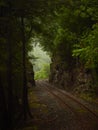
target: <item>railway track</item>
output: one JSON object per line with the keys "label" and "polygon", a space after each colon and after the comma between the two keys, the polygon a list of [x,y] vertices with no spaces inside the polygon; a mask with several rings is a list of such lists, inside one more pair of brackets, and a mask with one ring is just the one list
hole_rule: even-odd
{"label": "railway track", "polygon": [[[66,92],[64,90],[64,92],[61,90],[57,88],[51,87],[48,83],[44,81],[43,83],[43,80],[40,84],[43,88],[43,85],[45,89],[57,99],[59,103],[63,104],[63,106],[69,108],[67,109],[71,109],[69,110],[77,116],[75,117],[79,117],[80,116],[78,111],[77,113],[77,108],[74,108],[78,106],[79,106],[79,109],[82,109],[80,110],[85,112],[85,110],[87,114],[88,113],[89,118],[96,121],[97,123],[98,121],[98,115],[85,105],[78,100],[73,96],[72,96]],[[73,107],[74,105],[75,107]]]}

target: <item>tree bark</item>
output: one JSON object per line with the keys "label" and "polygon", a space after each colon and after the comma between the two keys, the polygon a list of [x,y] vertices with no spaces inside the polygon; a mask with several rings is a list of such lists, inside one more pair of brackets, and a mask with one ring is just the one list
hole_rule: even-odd
{"label": "tree bark", "polygon": [[21,20],[21,27],[22,37],[23,51],[23,112],[24,120],[26,120],[28,115],[31,117],[32,116],[30,112],[28,100],[28,91],[27,82],[26,69],[26,41],[25,34],[25,30],[24,26],[25,28],[24,22],[24,18],[22,15]]}
{"label": "tree bark", "polygon": [[11,36],[11,32],[12,34],[11,29],[11,19],[9,15],[9,19],[8,32],[8,44],[7,42],[8,46],[8,126],[10,129],[11,130],[13,129],[13,93],[12,78],[12,49]]}
{"label": "tree bark", "polygon": [[[7,125],[8,121],[8,116],[7,105],[5,96],[4,87],[1,81],[1,76],[0,79],[0,129],[3,130],[7,130],[8,128],[7,129],[8,123]],[[5,124],[6,124],[6,125],[5,126]]]}

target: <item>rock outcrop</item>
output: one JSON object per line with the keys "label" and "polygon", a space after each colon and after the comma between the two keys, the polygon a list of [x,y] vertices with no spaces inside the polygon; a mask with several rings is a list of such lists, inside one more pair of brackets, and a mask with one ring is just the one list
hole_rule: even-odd
{"label": "rock outcrop", "polygon": [[67,66],[66,68],[66,62],[63,62],[59,60],[57,60],[58,58],[56,60],[56,56],[54,60],[53,58],[53,61],[50,66],[50,75],[49,79],[50,83],[51,83],[57,87],[69,91],[76,93],[95,93],[95,87],[94,80],[92,74],[92,72],[91,71],[84,68],[83,65],[78,64],[77,66],[76,64],[73,66]]}

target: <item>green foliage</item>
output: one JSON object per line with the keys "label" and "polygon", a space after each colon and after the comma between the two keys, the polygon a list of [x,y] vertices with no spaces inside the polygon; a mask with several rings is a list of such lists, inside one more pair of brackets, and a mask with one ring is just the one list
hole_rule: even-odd
{"label": "green foliage", "polygon": [[[8,77],[7,73],[10,68],[12,72],[11,77],[13,88],[12,92],[14,96],[12,97],[17,97],[17,101],[22,98],[23,72],[22,60],[23,58],[22,45],[22,36],[21,17],[25,18],[24,19],[24,28],[26,47],[26,58],[27,64],[29,59],[28,52],[32,50],[31,41],[32,43],[32,38],[39,42],[43,49],[47,51],[53,58],[58,57],[65,62],[66,62],[66,66],[70,66],[73,62],[74,57],[78,57],[82,64],[87,68],[93,69],[98,67],[98,0],[77,0],[79,1],[72,0],[68,1],[52,0],[37,0],[33,1],[29,0],[13,0],[15,1],[7,0],[1,0],[0,3],[0,59],[0,75],[2,82],[4,79],[3,85],[5,96],[6,94],[6,100],[8,96],[8,81],[7,77]],[[49,65],[45,64],[41,70],[37,72],[35,78],[38,79],[47,78],[49,75]],[[12,67],[7,66],[10,59],[11,61]],[[8,50],[10,44],[11,51]],[[11,59],[9,57],[9,52],[11,55]],[[6,106],[9,106],[7,100]],[[71,56],[73,52],[73,57]],[[34,57],[32,55],[32,60]]]}
{"label": "green foliage", "polygon": [[86,68],[96,68],[98,65],[98,24],[95,24],[92,28],[92,29],[86,37],[81,39],[81,44],[78,46],[79,47],[74,50],[73,51],[73,56],[78,57],[83,61],[81,62],[84,62]]}
{"label": "green foliage", "polygon": [[42,69],[41,70],[36,72],[35,74],[35,78],[36,80],[41,79],[47,79],[49,76],[50,68],[49,64],[44,64]]}

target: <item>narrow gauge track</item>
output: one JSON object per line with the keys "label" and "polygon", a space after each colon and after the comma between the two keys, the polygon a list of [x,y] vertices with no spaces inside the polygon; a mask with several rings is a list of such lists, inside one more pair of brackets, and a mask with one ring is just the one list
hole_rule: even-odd
{"label": "narrow gauge track", "polygon": [[39,86],[43,86],[41,87],[45,86],[44,87],[51,95],[55,97],[57,101],[61,104],[62,103],[64,108],[67,107],[70,111],[76,115],[76,113],[72,108],[69,104],[68,106],[68,103],[64,103],[66,102],[61,98],[57,95],[59,94],[56,94],[52,91],[49,89],[49,85],[47,88],[46,85],[48,84],[43,83]]}
{"label": "narrow gauge track", "polygon": [[71,111],[72,112],[76,115],[78,116],[78,115],[75,110],[74,110],[72,106],[71,106],[67,103],[65,102],[64,98],[61,97],[64,96],[65,98],[69,98],[71,101],[76,103],[81,107],[83,107],[81,108],[85,110],[90,113],[88,114],[92,116],[90,116],[91,120],[93,117],[98,123],[98,115],[95,113],[89,108],[78,100],[72,96],[68,94],[65,92],[66,93],[63,92],[59,89],[55,88],[55,89],[52,87],[46,82],[41,82],[41,86],[44,86],[46,88],[44,89],[48,89],[46,90],[59,100],[59,102],[60,102],[64,103],[62,104],[65,105],[65,108],[67,106]]}

